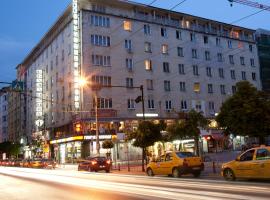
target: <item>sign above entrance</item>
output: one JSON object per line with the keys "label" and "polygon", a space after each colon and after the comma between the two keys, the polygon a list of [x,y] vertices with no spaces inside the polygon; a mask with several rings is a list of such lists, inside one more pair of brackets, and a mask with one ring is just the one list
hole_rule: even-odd
{"label": "sign above entrance", "polygon": [[[108,118],[117,117],[117,110],[111,109],[98,109],[98,117],[101,118]],[[91,112],[91,117],[95,117],[96,114],[95,109],[92,109]]]}

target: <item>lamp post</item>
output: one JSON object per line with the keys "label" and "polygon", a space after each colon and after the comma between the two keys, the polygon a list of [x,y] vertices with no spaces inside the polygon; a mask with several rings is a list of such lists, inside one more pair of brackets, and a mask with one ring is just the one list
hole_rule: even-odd
{"label": "lamp post", "polygon": [[99,127],[98,120],[98,91],[99,91],[103,88],[121,88],[136,89],[140,89],[141,93],[141,95],[136,98],[135,102],[137,103],[142,102],[142,108],[143,116],[143,120],[145,120],[145,113],[144,94],[144,89],[143,85],[142,85],[138,87],[130,87],[118,85],[102,85],[98,83],[93,83],[89,82],[83,77],[81,77],[79,81],[79,84],[83,87],[86,85],[90,86],[93,92],[94,90],[95,92],[95,114],[96,132],[96,149],[98,157],[100,154],[100,149],[99,136],[99,132],[98,125]]}

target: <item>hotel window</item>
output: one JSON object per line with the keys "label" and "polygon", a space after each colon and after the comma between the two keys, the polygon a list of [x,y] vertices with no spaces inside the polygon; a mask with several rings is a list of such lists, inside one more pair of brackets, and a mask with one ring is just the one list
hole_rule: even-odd
{"label": "hotel window", "polygon": [[172,108],[172,104],[171,100],[166,100],[165,103],[165,109],[167,110],[171,110]]}
{"label": "hotel window", "polygon": [[182,36],[181,32],[182,31],[176,30],[176,39],[181,40],[182,40]]}
{"label": "hotel window", "polygon": [[226,93],[225,89],[225,85],[220,85],[220,88],[221,94],[225,95]]}
{"label": "hotel window", "polygon": [[215,106],[214,102],[210,101],[209,104],[209,111],[214,111],[215,110]]}
{"label": "hotel window", "polygon": [[126,68],[131,71],[133,70],[133,60],[128,58],[126,60]]}
{"label": "hotel window", "polygon": [[111,86],[111,77],[109,76],[92,76],[92,80],[90,80],[94,83],[98,84],[102,86]]}
{"label": "hotel window", "polygon": [[109,47],[110,45],[110,37],[106,36],[98,35],[91,35],[91,44],[96,46]]}
{"label": "hotel window", "polygon": [[168,37],[167,33],[167,29],[165,28],[161,28],[161,36],[164,37]]}
{"label": "hotel window", "polygon": [[190,41],[195,42],[195,33],[190,33]]}
{"label": "hotel window", "polygon": [[162,54],[168,54],[168,45],[167,44],[163,44],[162,47]]}
{"label": "hotel window", "polygon": [[221,42],[220,38],[216,38],[216,46],[221,46]]}
{"label": "hotel window", "polygon": [[107,27],[107,28],[110,27],[110,18],[101,16],[93,15],[91,15],[91,24],[92,26]]}
{"label": "hotel window", "polygon": [[213,93],[213,84],[208,84],[208,93],[211,94]]}
{"label": "hotel window", "polygon": [[229,60],[230,64],[234,65],[232,64],[234,64],[234,59],[233,55],[229,55]]}
{"label": "hotel window", "polygon": [[145,42],[145,52],[151,53],[152,52],[151,47],[151,43],[149,42]]}
{"label": "hotel window", "polygon": [[164,83],[164,90],[167,91],[171,91],[170,82],[170,81],[165,80]]}
{"label": "hotel window", "polygon": [[163,62],[163,72],[168,73],[170,72],[169,65],[169,63],[167,62]]}
{"label": "hotel window", "polygon": [[178,66],[179,70],[179,74],[183,74],[181,75],[185,74],[184,64],[179,64]]}
{"label": "hotel window", "polygon": [[181,103],[181,110],[187,110],[187,101],[186,100],[182,100]]}
{"label": "hotel window", "polygon": [[245,62],[244,57],[240,57],[240,63],[241,65],[245,65]]}
{"label": "hotel window", "polygon": [[252,72],[252,80],[255,81],[256,81],[256,73],[254,72]]}
{"label": "hotel window", "polygon": [[232,41],[230,40],[228,40],[228,48],[232,49]]}
{"label": "hotel window", "polygon": [[223,68],[219,68],[219,76],[220,78],[224,78],[224,69]]}
{"label": "hotel window", "polygon": [[146,82],[147,86],[147,90],[153,90],[154,89],[153,84],[153,80],[149,79],[147,79]]}
{"label": "hotel window", "polygon": [[195,83],[194,84],[194,89],[193,87],[194,92],[199,93],[200,91],[200,84],[201,83],[197,82]]}
{"label": "hotel window", "polygon": [[223,57],[222,53],[218,53],[217,55],[218,59],[218,62],[223,62]]}
{"label": "hotel window", "polygon": [[125,49],[130,50],[132,49],[132,41],[130,40],[125,40]]}
{"label": "hotel window", "polygon": [[[98,98],[97,101],[97,107],[100,109],[111,109],[112,107],[112,99],[110,98]],[[93,99],[93,106],[94,108],[96,104],[95,99],[94,97]]]}
{"label": "hotel window", "polygon": [[255,64],[254,59],[250,59],[250,63],[252,67],[255,67]]}
{"label": "hotel window", "polygon": [[246,72],[244,71],[241,72],[242,76],[242,80],[246,80]]}
{"label": "hotel window", "polygon": [[197,65],[193,65],[193,75],[198,76],[199,76],[198,67]]}
{"label": "hotel window", "polygon": [[205,51],[205,60],[209,61],[210,59],[210,52],[209,51]]}
{"label": "hotel window", "polygon": [[198,58],[197,51],[196,49],[192,49],[192,58]]}
{"label": "hotel window", "polygon": [[148,109],[155,109],[154,99],[153,98],[149,98],[148,101]]}
{"label": "hotel window", "polygon": [[186,90],[186,86],[185,82],[180,82],[180,90],[181,92],[185,92]]}
{"label": "hotel window", "polygon": [[237,89],[236,86],[232,86],[232,94],[235,94]]}
{"label": "hotel window", "polygon": [[144,28],[144,34],[147,35],[151,35],[151,29],[150,25],[146,25],[145,23]]}
{"label": "hotel window", "polygon": [[128,109],[133,110],[135,109],[135,100],[133,99],[128,99],[127,101],[127,105]]}
{"label": "hotel window", "polygon": [[208,77],[212,77],[212,68],[210,67],[206,67],[206,73]]}
{"label": "hotel window", "polygon": [[95,66],[99,66],[110,67],[111,65],[111,60],[110,56],[96,55],[93,54],[92,57],[92,65]]}
{"label": "hotel window", "polygon": [[126,78],[126,87],[128,88],[132,88],[133,86],[133,78]]}
{"label": "hotel window", "polygon": [[61,60],[64,61],[65,57],[65,53],[63,49],[62,52]]}
{"label": "hotel window", "polygon": [[177,47],[177,53],[179,57],[184,57],[183,52],[183,48],[181,47]]}
{"label": "hotel window", "polygon": [[123,22],[123,27],[125,31],[132,31],[132,25],[131,21],[124,20],[126,21]]}
{"label": "hotel window", "polygon": [[208,36],[203,36],[204,44],[208,44]]}
{"label": "hotel window", "polygon": [[235,80],[236,78],[235,74],[235,70],[231,70],[230,73],[231,71],[231,79]]}
{"label": "hotel window", "polygon": [[152,61],[150,60],[145,60],[144,65],[145,63],[145,70],[150,71],[152,71]]}
{"label": "hotel window", "polygon": [[253,51],[253,47],[250,43],[249,47],[249,51],[252,52]]}

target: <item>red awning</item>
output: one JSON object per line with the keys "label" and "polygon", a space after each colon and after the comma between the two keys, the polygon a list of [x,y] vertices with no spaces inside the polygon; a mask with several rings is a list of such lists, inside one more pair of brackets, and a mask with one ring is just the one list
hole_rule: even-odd
{"label": "red awning", "polygon": [[211,135],[214,140],[222,140],[224,137],[224,135],[220,133],[212,133]]}

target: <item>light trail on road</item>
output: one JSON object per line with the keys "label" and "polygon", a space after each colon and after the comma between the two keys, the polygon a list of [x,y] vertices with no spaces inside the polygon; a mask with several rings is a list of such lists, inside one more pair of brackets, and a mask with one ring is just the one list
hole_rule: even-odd
{"label": "light trail on road", "polygon": [[270,185],[262,183],[231,182],[229,183],[224,181],[193,179],[178,179],[159,177],[151,177],[108,174],[96,174],[85,172],[58,170],[43,170],[19,168],[0,168],[0,174],[23,178],[29,180],[35,180],[42,181],[46,183],[62,184],[74,187],[96,190],[100,190],[111,193],[124,195],[141,199],[172,199],[176,200],[183,199],[199,199],[203,200],[208,199],[254,199],[269,199],[270,193]]}

